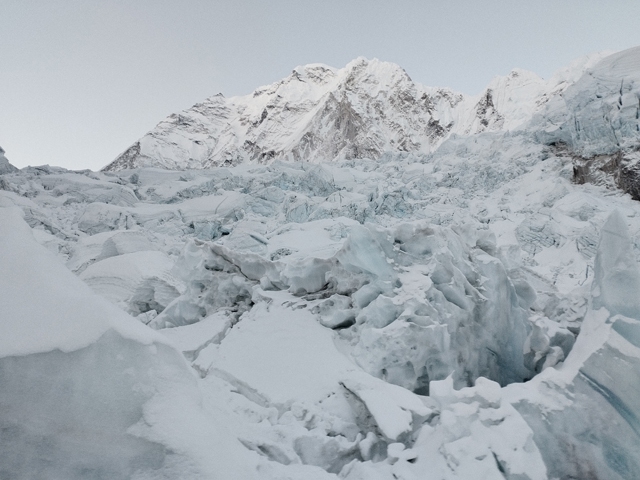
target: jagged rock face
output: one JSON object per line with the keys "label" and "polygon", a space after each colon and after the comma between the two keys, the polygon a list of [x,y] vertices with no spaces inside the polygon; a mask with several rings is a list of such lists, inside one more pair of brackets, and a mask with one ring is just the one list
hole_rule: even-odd
{"label": "jagged rock face", "polygon": [[596,155],[590,158],[586,158],[574,155],[572,158],[573,162],[573,179],[575,183],[580,184],[590,183],[597,185],[602,185],[612,188],[616,187],[631,195],[636,200],[640,200],[640,168],[638,164],[640,157],[640,153],[634,150],[628,151],[619,150],[610,155]]}
{"label": "jagged rock face", "polygon": [[427,87],[413,82],[404,70],[395,64],[358,58],[340,70],[316,63],[296,68],[291,75],[277,83],[256,89],[251,95],[226,99],[219,94],[180,113],[171,115],[123,153],[103,170],[110,171],[150,166],[171,169],[204,168],[235,165],[246,162],[263,164],[278,159],[319,163],[339,159],[369,158],[376,159],[385,153],[408,152],[422,154],[430,153],[452,134],[472,135],[481,132],[513,129],[529,119],[540,97],[565,88],[566,84],[555,78],[548,83],[529,71],[515,70],[506,77],[497,77],[481,95],[474,97],[456,93],[448,89]]}
{"label": "jagged rock face", "polygon": [[428,152],[448,134],[454,120],[451,110],[465,98],[446,89],[431,89],[416,85],[400,67],[389,63],[357,59],[341,70],[318,64],[295,68],[290,76],[275,84],[257,89],[249,96],[226,99],[219,94],[179,114],[170,116],[124,153],[105,170],[113,170],[153,165],[165,168],[202,168],[246,162],[267,163],[276,158],[310,162],[338,158],[376,158],[386,151]]}
{"label": "jagged rock face", "polygon": [[636,200],[640,200],[640,165],[638,165],[640,158],[640,154],[637,152],[633,152],[623,156],[623,161],[621,162],[618,179],[618,186],[624,191],[628,193]]}

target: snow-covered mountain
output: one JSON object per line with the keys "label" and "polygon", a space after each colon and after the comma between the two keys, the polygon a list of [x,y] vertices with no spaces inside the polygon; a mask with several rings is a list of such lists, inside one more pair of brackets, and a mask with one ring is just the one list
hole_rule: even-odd
{"label": "snow-covered mountain", "polygon": [[427,87],[414,83],[400,67],[391,63],[359,58],[338,70],[319,63],[296,68],[290,76],[274,84],[259,88],[250,95],[226,99],[220,94],[177,114],[172,114],[102,170],[107,171],[144,167],[175,169],[197,169],[244,164],[266,164],[278,160],[318,163],[360,158],[379,159],[382,155],[399,153],[430,154],[451,136],[472,136],[484,132],[524,132],[537,142],[558,147],[574,158],[576,181],[617,186],[640,200],[640,170],[638,166],[639,118],[640,46],[615,54],[600,53],[582,57],[546,81],[531,72],[515,69],[507,76],[495,78],[479,96],[468,96],[447,89]]}
{"label": "snow-covered mountain", "polygon": [[476,98],[415,85],[397,65],[358,59],[340,71],[319,64],[299,68],[287,79],[242,98],[215,97],[163,122],[103,172],[73,171],[47,166],[0,170],[0,477],[14,478],[395,480],[554,479],[640,479],[640,210],[634,174],[639,142],[640,47],[608,56],[583,58],[546,81],[519,69],[496,79]]}
{"label": "snow-covered mountain", "polygon": [[352,158],[378,158],[385,153],[430,153],[452,134],[471,135],[485,131],[513,130],[527,122],[546,102],[560,94],[600,57],[596,55],[585,58],[546,82],[531,71],[515,70],[505,77],[496,77],[481,95],[472,97],[441,88],[433,88],[414,83],[402,68],[391,63],[359,58],[338,70],[319,63],[296,68],[289,77],[269,86],[258,88],[251,95],[227,99],[219,94],[180,113],[171,115],[106,167],[104,171],[116,171],[124,168],[155,167],[172,169],[203,168],[251,163],[264,164],[277,159],[317,163]]}

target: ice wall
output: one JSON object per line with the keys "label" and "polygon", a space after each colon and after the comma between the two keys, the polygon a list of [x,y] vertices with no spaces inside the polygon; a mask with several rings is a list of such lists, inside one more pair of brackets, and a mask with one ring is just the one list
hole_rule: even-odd
{"label": "ice wall", "polygon": [[560,142],[569,146],[575,154],[585,158],[591,158],[597,155],[609,155],[621,150],[627,150],[636,145],[640,134],[638,127],[639,93],[638,81],[640,77],[640,47],[635,47],[606,57],[591,67],[559,95],[553,95],[545,99],[546,107],[533,116],[527,127],[540,140],[547,144]]}
{"label": "ice wall", "polygon": [[618,211],[614,211],[609,217],[601,230],[599,247],[594,264],[594,279],[592,288],[593,302],[593,309],[606,308],[612,316],[618,314],[640,320],[640,270],[635,260],[631,241],[625,220]]}

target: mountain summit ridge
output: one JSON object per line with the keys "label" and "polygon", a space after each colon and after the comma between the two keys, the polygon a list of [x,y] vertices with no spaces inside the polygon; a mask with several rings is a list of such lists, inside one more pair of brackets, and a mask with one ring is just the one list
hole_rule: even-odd
{"label": "mountain summit ridge", "polygon": [[[226,99],[220,94],[169,118],[134,146],[115,172],[72,171],[47,165],[3,173],[0,153],[0,321],[0,462],[1,478],[129,479],[366,480],[640,479],[640,137],[640,48],[600,59],[592,57],[559,72],[549,82],[521,69],[496,79],[476,98],[416,84],[398,65],[358,58],[342,70],[320,65],[298,67],[282,81],[257,89],[252,95]],[[138,164],[191,170],[125,169]]]}
{"label": "mountain summit ridge", "polygon": [[537,115],[545,118],[535,128],[546,122],[548,104],[553,99],[558,103],[566,89],[579,82],[586,72],[608,56],[604,52],[583,57],[546,80],[529,71],[514,68],[508,75],[495,77],[481,94],[473,96],[456,92],[448,88],[428,87],[413,81],[404,69],[395,63],[357,57],[340,70],[320,63],[298,66],[286,77],[272,84],[259,87],[249,95],[226,98],[220,93],[178,113],[171,114],[103,169],[107,171],[146,167],[180,170],[209,168],[247,163],[266,164],[276,159],[317,163],[339,159],[378,158],[387,153],[430,154],[453,134],[468,136],[491,131],[510,131],[525,128]]}

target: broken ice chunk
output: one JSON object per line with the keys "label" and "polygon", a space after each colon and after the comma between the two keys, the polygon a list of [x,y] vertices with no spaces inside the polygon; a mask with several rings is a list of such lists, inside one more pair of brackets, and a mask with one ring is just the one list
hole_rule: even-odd
{"label": "broken ice chunk", "polygon": [[413,431],[421,423],[418,419],[425,419],[434,412],[424,404],[417,395],[405,389],[382,381],[364,374],[354,374],[340,383],[344,388],[364,404],[382,434],[391,441],[397,441]]}
{"label": "broken ice chunk", "polygon": [[384,328],[398,318],[399,315],[402,311],[402,307],[394,303],[392,298],[387,297],[383,295],[379,295],[378,297],[360,312],[356,318],[356,323],[359,324],[366,323],[375,328]]}

